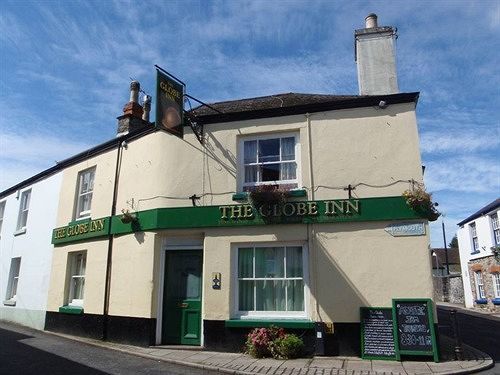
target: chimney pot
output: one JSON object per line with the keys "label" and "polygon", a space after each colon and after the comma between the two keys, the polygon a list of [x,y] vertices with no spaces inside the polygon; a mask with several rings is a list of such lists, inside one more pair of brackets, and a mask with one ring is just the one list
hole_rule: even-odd
{"label": "chimney pot", "polygon": [[130,84],[130,98],[129,102],[138,103],[138,97],[140,89],[140,84],[139,82],[134,80]]}
{"label": "chimney pot", "polygon": [[151,107],[151,96],[146,94],[145,96],[144,94],[143,111],[142,119],[147,122],[149,122],[150,113]]}
{"label": "chimney pot", "polygon": [[365,19],[365,28],[374,28],[378,27],[377,16],[375,13],[370,13]]}

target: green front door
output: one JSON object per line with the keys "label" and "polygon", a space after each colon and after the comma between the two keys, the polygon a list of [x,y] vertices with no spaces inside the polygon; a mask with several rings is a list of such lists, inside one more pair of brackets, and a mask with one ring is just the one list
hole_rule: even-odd
{"label": "green front door", "polygon": [[162,343],[167,344],[200,345],[201,325],[202,260],[202,250],[175,250],[171,251],[166,251],[165,264],[165,277],[163,303],[162,338]]}

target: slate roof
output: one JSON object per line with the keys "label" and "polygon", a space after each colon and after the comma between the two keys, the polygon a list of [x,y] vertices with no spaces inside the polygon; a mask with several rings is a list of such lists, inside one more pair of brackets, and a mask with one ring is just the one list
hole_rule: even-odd
{"label": "slate roof", "polygon": [[462,225],[486,214],[496,209],[496,208],[500,207],[500,198],[498,198],[482,208],[457,224],[458,226],[462,226]]}
{"label": "slate roof", "polygon": [[[459,250],[458,248],[449,248],[447,249],[448,255],[448,262],[451,266],[451,264],[456,264],[460,265],[460,261]],[[447,251],[443,248],[434,248],[430,251],[435,253],[438,259],[439,264],[443,264],[443,266],[446,262],[446,258],[445,251]]]}
{"label": "slate roof", "polygon": [[387,105],[411,102],[417,102],[419,94],[417,91],[412,93],[403,93],[384,95],[338,95],[316,94],[294,93],[284,93],[259,97],[209,103],[209,106],[201,105],[188,112],[199,118],[203,124],[234,121],[248,119],[284,116],[289,115],[309,113],[331,110],[363,107],[376,106],[383,100]]}

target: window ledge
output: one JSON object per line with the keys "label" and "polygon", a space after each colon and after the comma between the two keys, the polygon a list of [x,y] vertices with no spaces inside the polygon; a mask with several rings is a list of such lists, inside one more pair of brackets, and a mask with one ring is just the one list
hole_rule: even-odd
{"label": "window ledge", "polygon": [[[287,197],[295,198],[298,197],[307,197],[307,191],[304,189],[292,189],[294,190],[289,190],[287,193]],[[232,199],[234,201],[247,201],[248,199],[248,192],[243,192],[239,193],[233,194]]]}
{"label": "window ledge", "polygon": [[492,300],[493,304],[496,305],[500,305],[500,298],[496,298]]}
{"label": "window ledge", "polygon": [[3,305],[8,306],[15,306],[16,304],[16,300],[4,300],[3,303]]}
{"label": "window ledge", "polygon": [[271,325],[283,328],[304,329],[314,329],[314,322],[304,319],[233,319],[229,320],[225,320],[225,327],[232,328],[247,328],[262,327],[266,328],[271,326]]}
{"label": "window ledge", "polygon": [[63,306],[59,307],[59,312],[62,313],[69,314],[80,315],[84,313],[83,307],[76,306],[72,306],[66,305],[67,306]]}
{"label": "window ledge", "polygon": [[26,227],[22,227],[24,228],[19,229],[14,232],[14,236],[16,236],[26,233]]}
{"label": "window ledge", "polygon": [[476,304],[487,304],[487,299],[478,299],[474,302],[476,302]]}
{"label": "window ledge", "polygon": [[475,255],[480,253],[479,249],[478,251],[474,251],[469,254],[474,255]]}

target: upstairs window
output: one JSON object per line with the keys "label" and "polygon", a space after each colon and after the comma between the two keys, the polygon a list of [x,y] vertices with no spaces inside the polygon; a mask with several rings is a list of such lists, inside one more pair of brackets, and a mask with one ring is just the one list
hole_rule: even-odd
{"label": "upstairs window", "polygon": [[20,200],[20,204],[18,218],[16,230],[19,231],[23,231],[26,227],[29,209],[30,199],[31,193],[31,189],[29,190],[23,191],[21,194]]}
{"label": "upstairs window", "polygon": [[6,299],[6,304],[11,301],[11,304],[15,304],[17,293],[18,282],[20,269],[21,257],[13,258],[11,260],[9,276],[7,288]]}
{"label": "upstairs window", "polygon": [[243,187],[243,191],[250,191],[253,187],[261,185],[278,185],[286,189],[298,188],[298,154],[299,146],[296,135],[290,135],[276,136],[276,135],[243,140],[243,163],[242,167]]}
{"label": "upstairs window", "polygon": [[500,299],[500,273],[497,272],[492,274],[494,294],[494,298],[496,299]]}
{"label": "upstairs window", "polygon": [[68,262],[70,269],[70,280],[68,300],[68,304],[71,306],[76,306],[83,307],[84,291],[85,281],[86,259],[86,252],[79,252],[77,253],[70,253],[69,256]]}
{"label": "upstairs window", "polygon": [[469,226],[472,240],[472,253],[478,253],[479,251],[479,244],[477,234],[476,225],[475,223],[471,223]]}
{"label": "upstairs window", "polygon": [[498,215],[499,214],[495,213],[490,216],[492,225],[493,234],[494,240],[494,244],[498,246],[499,244],[500,246],[500,227],[499,222]]}
{"label": "upstairs window", "polygon": [[76,211],[75,219],[77,219],[90,216],[91,212],[91,207],[93,192],[95,171],[95,167],[80,172],[78,176],[77,190],[77,194]]}
{"label": "upstairs window", "polygon": [[2,227],[4,214],[5,210],[6,201],[2,201],[1,203],[0,201],[0,234],[1,236],[1,231]]}

